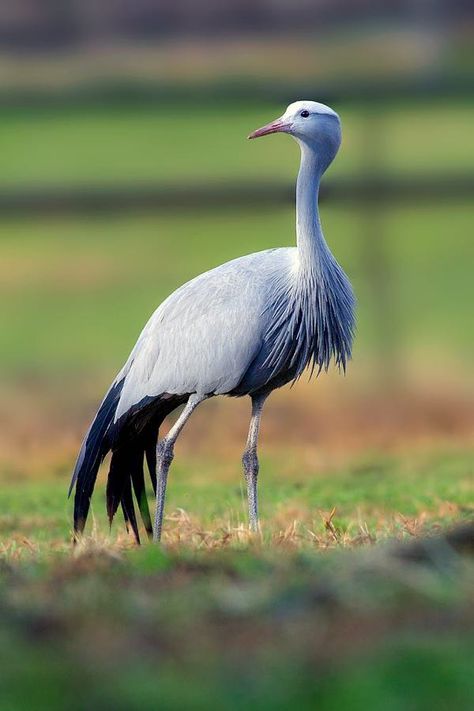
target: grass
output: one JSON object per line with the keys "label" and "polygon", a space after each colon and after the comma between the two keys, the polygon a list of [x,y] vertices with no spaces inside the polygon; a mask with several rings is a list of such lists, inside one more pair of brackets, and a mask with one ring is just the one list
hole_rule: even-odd
{"label": "grass", "polygon": [[347,572],[348,561],[339,555],[330,562],[298,555],[279,559],[243,553],[212,558],[160,553],[154,548],[118,557],[99,550],[80,553],[72,560],[56,560],[47,566],[36,563],[27,568],[7,570],[3,578],[4,604],[0,643],[5,652],[1,685],[4,708],[23,709],[34,695],[35,708],[89,707],[198,709],[287,708],[291,703],[303,708],[379,708],[382,700],[391,708],[447,708],[454,700],[457,708],[468,709],[472,685],[470,670],[472,648],[463,625],[469,618],[468,589],[469,571],[459,559],[459,585],[454,595],[438,572],[423,566],[404,579],[403,568],[393,560],[390,573],[382,560],[358,559]]}
{"label": "grass", "polygon": [[[161,107],[49,111],[30,110],[4,112],[0,122],[0,151],[2,155],[0,182],[4,187],[50,183],[54,185],[145,180],[169,182],[248,179],[269,180],[275,178],[290,180],[295,171],[298,150],[290,139],[270,139],[251,143],[245,140],[250,131],[282,113],[283,106],[227,104],[220,106],[175,106],[167,104]],[[343,150],[331,170],[331,176],[344,175],[367,169],[375,162],[390,173],[426,173],[470,170],[473,159],[472,145],[465,141],[472,123],[473,108],[470,104],[452,105],[436,104],[408,107],[403,105],[384,111],[379,107],[376,116],[359,109],[340,107],[345,132]]]}
{"label": "grass", "polygon": [[408,563],[382,544],[390,540],[412,541],[472,517],[472,451],[450,451],[395,457],[364,457],[337,471],[320,474],[293,460],[263,461],[261,481],[263,537],[252,536],[244,529],[243,494],[237,480],[229,483],[210,462],[177,460],[170,482],[164,548],[148,545],[137,549],[118,522],[109,538],[103,512],[103,490],[98,490],[94,506],[95,527],[74,551],[70,547],[64,475],[54,480],[3,484],[0,496],[0,556],[0,648],[3,660],[0,690],[3,709],[24,709],[34,693],[36,709],[100,707],[195,709],[287,708],[296,703],[300,708],[347,709],[407,708],[468,709],[472,686],[472,561],[443,545],[426,547],[426,560]]}
{"label": "grass", "polygon": [[[240,254],[294,242],[294,210],[276,209],[203,212],[90,218],[11,219],[0,222],[0,294],[7,307],[0,312],[0,365],[5,372],[46,372],[97,368],[109,372],[120,367],[147,316],[172,289],[193,275]],[[149,180],[178,183],[207,180],[291,180],[296,171],[297,147],[284,137],[252,142],[243,140],[248,131],[282,110],[264,105],[227,104],[218,109],[212,106],[193,107],[192,122],[184,106],[44,110],[4,112],[0,120],[0,185],[20,188],[26,184],[54,185]],[[432,372],[444,368],[447,360],[457,367],[473,359],[470,321],[472,241],[470,237],[471,205],[436,206],[385,209],[374,216],[366,209],[323,208],[324,227],[332,249],[353,280],[359,300],[357,354],[362,360],[369,354],[397,348],[421,363],[428,353]],[[437,173],[466,170],[472,165],[472,146],[465,141],[474,108],[468,103],[457,105],[396,106],[374,118],[353,107],[343,111],[345,142],[330,175],[368,172],[376,163],[390,174]],[[384,137],[377,156],[369,154],[367,143],[378,144],[377,133]],[[379,302],[390,304],[390,313],[380,313]],[[377,264],[372,263],[374,252],[382,253]]]}
{"label": "grass", "polygon": [[[388,538],[414,535],[459,521],[472,513],[473,495],[472,453],[470,449],[432,453],[428,450],[411,456],[365,455],[354,459],[343,467],[325,472],[305,461],[303,453],[296,450],[286,455],[272,446],[273,456],[262,459],[261,492],[262,543],[280,542],[298,547],[353,545],[360,541],[372,542]],[[175,459],[169,486],[167,505],[169,517],[165,530],[165,541],[171,545],[232,546],[248,540],[245,530],[246,506],[238,458],[234,463],[183,454]],[[0,496],[0,522],[1,537],[15,542],[14,550],[30,551],[45,552],[50,545],[60,549],[70,538],[71,503],[65,497],[68,472],[58,471],[54,479],[44,480],[4,481]],[[93,502],[94,535],[105,536],[108,531],[105,515],[104,491],[100,486]],[[113,530],[113,540],[123,529],[118,520]]]}
{"label": "grass", "polygon": [[[0,315],[0,363],[5,370],[69,370],[92,367],[118,369],[146,319],[158,303],[179,284],[211,266],[249,251],[293,243],[293,210],[282,209],[278,211],[188,214],[168,216],[131,216],[118,218],[48,219],[31,221],[13,220],[0,224],[0,250],[2,257],[0,292],[6,305]],[[408,352],[412,361],[430,352],[430,368],[443,367],[446,357],[460,363],[471,360],[473,343],[470,321],[470,257],[472,249],[469,233],[471,207],[399,208],[385,212],[379,230],[389,271],[386,286],[391,307],[390,327],[380,332],[379,302],[368,272],[364,234],[368,224],[362,212],[325,207],[323,211],[324,226],[333,250],[352,278],[358,298],[358,334],[355,357],[372,353],[381,339],[389,338],[393,348]]]}
{"label": "grass", "polygon": [[37,709],[82,708],[86,707],[198,709],[286,708],[294,704],[303,709],[378,709],[383,702],[388,708],[449,709],[452,702],[460,709],[468,709],[472,691],[472,647],[465,627],[471,611],[468,595],[470,570],[461,559],[449,560],[458,567],[458,585],[455,594],[441,574],[429,565],[414,569],[407,575],[397,560],[356,556],[350,562],[340,553],[330,561],[299,555],[281,559],[242,553],[209,558],[163,553],[154,548],[132,555],[113,556],[101,550],[78,553],[73,560],[55,560],[46,567],[36,562],[27,568],[6,570],[3,577],[4,603],[0,643],[5,652],[1,685],[4,709],[23,709],[33,697]]}

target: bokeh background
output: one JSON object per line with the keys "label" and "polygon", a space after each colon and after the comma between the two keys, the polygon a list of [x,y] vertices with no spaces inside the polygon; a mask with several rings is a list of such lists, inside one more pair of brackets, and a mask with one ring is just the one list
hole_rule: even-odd
{"label": "bokeh background", "polygon": [[[474,393],[473,362],[474,13],[468,0],[18,0],[0,3],[0,680],[1,709],[182,709],[390,709],[471,710],[473,694],[472,514]],[[287,135],[247,142],[248,132],[280,115],[288,103],[302,97],[329,103],[343,118],[343,146],[321,190],[321,214],[327,241],[354,284],[358,300],[358,326],[353,360],[345,377],[336,372],[274,393],[265,408],[260,443],[262,537],[249,536],[240,459],[250,416],[248,400],[214,399],[200,406],[179,440],[168,487],[163,547],[135,547],[119,521],[109,535],[104,506],[104,475],[96,490],[86,537],[71,550],[71,503],[65,496],[81,439],[107,387],[127,357],[145,321],[165,296],[195,274],[248,252],[294,243],[294,190],[299,149]],[[447,538],[432,538],[455,523]]]}
{"label": "bokeh background", "polygon": [[[354,283],[358,299],[358,327],[354,359],[345,378],[336,373],[274,394],[264,419],[262,444],[265,452],[298,452],[312,472],[362,451],[471,441],[474,410],[472,303],[474,154],[472,77],[474,24],[470,2],[434,0],[375,2],[368,0],[268,0],[188,1],[119,0],[51,2],[20,0],[0,7],[0,257],[2,304],[0,312],[0,470],[3,481],[55,475],[65,484],[83,432],[102,395],[127,356],[145,320],[168,293],[191,276],[240,254],[294,242],[294,183],[299,158],[296,144],[282,136],[249,143],[247,132],[277,116],[294,99],[309,98],[329,103],[342,115],[344,144],[323,185],[321,210],[326,239]],[[178,446],[184,456],[214,458],[238,478],[238,459],[247,426],[248,403],[222,400],[207,403],[196,415]]]}

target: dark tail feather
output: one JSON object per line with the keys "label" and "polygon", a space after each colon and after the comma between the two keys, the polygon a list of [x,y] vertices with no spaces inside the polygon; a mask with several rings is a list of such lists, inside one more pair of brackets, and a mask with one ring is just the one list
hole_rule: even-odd
{"label": "dark tail feather", "polygon": [[[145,486],[144,469],[144,455],[147,450],[149,459],[155,450],[156,433],[155,422],[151,422],[134,438],[124,432],[121,441],[113,451],[107,485],[107,509],[110,523],[121,501],[126,523],[130,522],[138,543],[138,535],[133,524],[134,511],[130,514],[133,506],[132,491],[132,484],[143,524],[149,538],[153,537],[153,529]],[[156,474],[153,464],[150,473],[153,485],[156,492]]]}
{"label": "dark tail feather", "polygon": [[123,381],[112,386],[103,402],[82,445],[73,475],[70,491],[76,486],[74,515],[74,531],[80,534],[84,529],[99,467],[107,453],[112,449],[112,454],[106,489],[107,512],[110,524],[121,503],[126,525],[132,528],[136,541],[140,542],[132,492],[132,483],[145,529],[150,538],[153,534],[151,518],[146,495],[144,476],[144,457],[145,453],[153,487],[156,494],[156,444],[158,430],[165,417],[183,401],[182,397],[163,398],[157,397],[140,403],[115,424],[113,424],[115,413],[123,386]]}
{"label": "dark tail feather", "polygon": [[[142,516],[145,502],[149,520],[144,519],[145,527],[151,529],[151,523],[144,485],[143,468],[143,449],[131,449],[132,445],[129,442],[127,447],[120,447],[113,451],[107,482],[106,492],[107,512],[110,526],[120,503],[121,503],[127,530],[129,523],[132,529],[137,543],[139,544],[140,540],[132,493],[132,481],[133,481],[136,494],[138,486],[139,495],[137,498]],[[140,488],[140,472],[142,485]]]}
{"label": "dark tail feather", "polygon": [[110,442],[108,436],[108,432],[113,420],[123,386],[123,379],[111,387],[100,407],[88,432],[83,442],[74,470],[69,491],[69,497],[75,485],[76,487],[74,507],[74,532],[81,533],[84,529],[89,509],[90,503],[99,467],[110,448]]}
{"label": "dark tail feather", "polygon": [[120,449],[113,451],[111,459],[109,472],[107,480],[106,493],[106,506],[110,527],[112,524],[113,518],[115,514],[124,494],[126,481],[129,481],[128,466],[128,458],[124,457]]}
{"label": "dark tail feather", "polygon": [[[149,538],[151,539],[153,535],[153,530],[145,486],[143,466],[143,451],[140,450],[138,459],[135,466],[132,467],[130,472],[134,490],[141,516],[145,529]],[[156,480],[156,473],[155,475],[155,482]]]}
{"label": "dark tail feather", "polygon": [[140,539],[133,501],[131,483],[130,479],[126,479],[122,494],[121,504],[126,526],[128,531],[128,523],[131,527],[137,544],[140,545]]}

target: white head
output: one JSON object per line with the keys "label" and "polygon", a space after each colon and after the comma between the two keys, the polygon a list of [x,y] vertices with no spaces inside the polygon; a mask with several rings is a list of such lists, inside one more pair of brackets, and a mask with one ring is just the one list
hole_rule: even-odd
{"label": "white head", "polygon": [[325,170],[334,158],[341,143],[341,126],[338,114],[329,107],[323,104],[313,101],[305,100],[295,102],[289,105],[285,112],[281,117],[251,133],[247,138],[252,139],[274,133],[281,132],[290,134],[300,143],[306,145],[316,153],[320,161],[322,170]]}

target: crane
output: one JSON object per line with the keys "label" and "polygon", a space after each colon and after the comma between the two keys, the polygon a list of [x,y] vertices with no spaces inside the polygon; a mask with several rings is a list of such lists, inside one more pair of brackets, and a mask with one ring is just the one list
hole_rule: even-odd
{"label": "crane", "polygon": [[[158,542],[161,538],[167,480],[177,438],[197,406],[211,396],[251,396],[251,419],[242,460],[247,489],[249,529],[258,530],[257,482],[259,467],[257,446],[263,406],[271,391],[297,379],[308,366],[312,373],[327,370],[332,360],[343,371],[351,354],[354,325],[354,297],[350,282],[331,252],[323,236],[318,207],[318,194],[321,177],[335,157],[341,142],[341,122],[335,110],[315,101],[298,101],[290,104],[281,117],[248,135],[252,139],[278,132],[290,134],[300,146],[301,159],[296,188],[296,247],[270,249],[243,256],[201,274],[177,289],[157,308],[142,331],[128,359],[110,387],[84,439],[74,468],[69,495],[75,487],[74,512],[74,537],[83,533],[100,464],[108,453],[112,452],[106,488],[106,504],[110,525],[119,506],[138,543],[140,539],[134,503],[134,495],[148,536]],[[153,526],[146,495],[144,469],[145,459],[156,496],[156,508]],[[185,405],[169,432],[159,440],[159,428],[168,414]]]}

